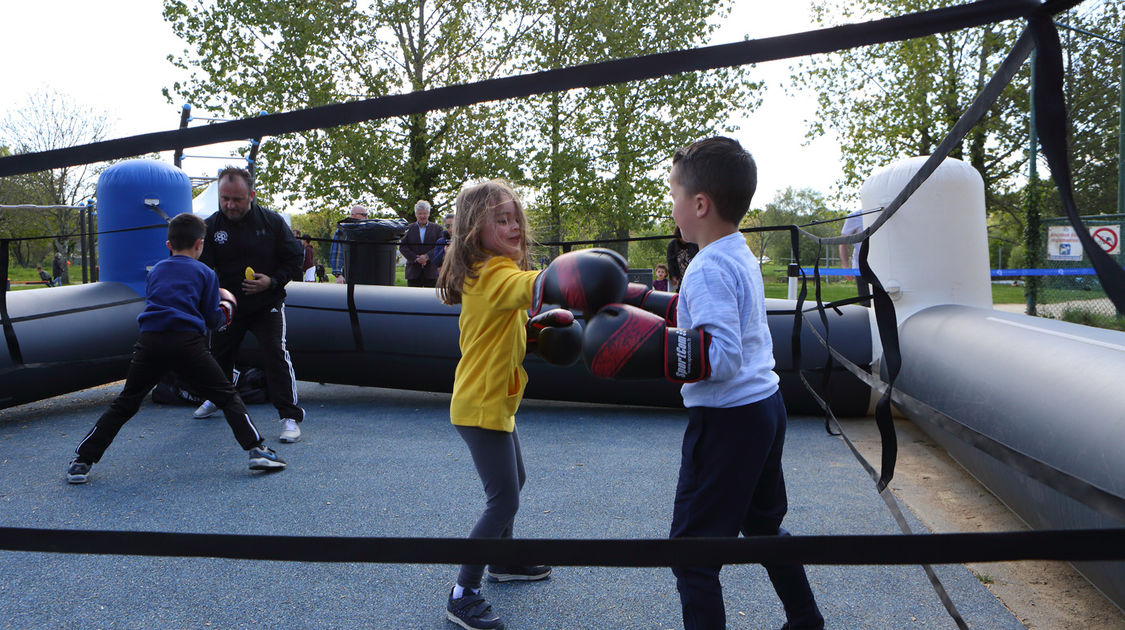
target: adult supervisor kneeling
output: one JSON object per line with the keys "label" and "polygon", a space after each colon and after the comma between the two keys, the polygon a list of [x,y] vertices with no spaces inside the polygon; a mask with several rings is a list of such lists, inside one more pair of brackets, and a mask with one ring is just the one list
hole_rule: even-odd
{"label": "adult supervisor kneeling", "polygon": [[[298,405],[295,374],[286,345],[285,286],[291,279],[300,278],[304,251],[281,216],[256,203],[250,173],[242,168],[228,167],[220,171],[218,178],[219,210],[206,219],[207,233],[200,260],[217,271],[221,286],[236,295],[239,307],[228,328],[212,334],[211,351],[225,373],[232,376],[236,356],[247,331],[255,336],[262,350],[269,399],[278,411],[282,427],[279,441],[289,443],[299,441],[305,413]],[[199,419],[215,413],[215,405],[206,400],[193,414]]]}

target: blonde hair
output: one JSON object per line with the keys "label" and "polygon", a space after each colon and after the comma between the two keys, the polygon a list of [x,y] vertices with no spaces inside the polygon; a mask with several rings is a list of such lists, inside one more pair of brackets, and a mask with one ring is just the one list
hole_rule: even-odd
{"label": "blonde hair", "polygon": [[492,219],[497,208],[506,201],[511,201],[516,210],[516,219],[520,225],[521,240],[519,257],[515,261],[521,270],[530,270],[528,219],[521,200],[508,183],[502,180],[495,179],[487,182],[464,187],[456,198],[456,233],[447,248],[437,283],[437,289],[442,302],[449,305],[461,304],[465,282],[479,277],[478,265],[494,255],[484,249],[481,242],[481,234],[488,221]]}

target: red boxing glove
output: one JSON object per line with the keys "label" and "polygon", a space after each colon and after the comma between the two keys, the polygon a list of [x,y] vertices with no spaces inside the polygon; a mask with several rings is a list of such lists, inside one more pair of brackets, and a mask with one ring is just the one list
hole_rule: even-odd
{"label": "red boxing glove", "polygon": [[591,373],[602,378],[625,379],[664,378],[676,382],[693,382],[705,379],[711,374],[707,355],[711,336],[701,329],[668,328],[663,318],[633,306],[622,304],[612,304],[604,308],[587,323],[583,339],[583,358]]}
{"label": "red boxing glove", "polygon": [[219,308],[223,315],[223,320],[216,328],[217,331],[224,331],[231,323],[237,302],[235,297],[229,290],[220,287],[218,292],[220,297]]}
{"label": "red boxing glove", "polygon": [[627,264],[620,254],[611,250],[594,248],[565,253],[558,257],[536,277],[533,290],[532,306],[529,313],[533,316],[539,314],[547,304],[559,305],[565,308],[581,310],[588,320],[605,305],[622,301],[628,282],[626,273]]}
{"label": "red boxing glove", "polygon": [[638,307],[655,314],[659,315],[664,318],[667,325],[675,327],[677,320],[676,306],[678,301],[678,293],[669,292],[650,289],[647,285],[639,283],[629,283],[623,301],[626,304]]}
{"label": "red boxing glove", "polygon": [[576,322],[572,313],[564,309],[552,309],[530,319],[526,327],[527,333],[527,352],[534,352],[549,363],[562,366],[568,366],[576,362],[581,353],[582,341],[582,326]]}

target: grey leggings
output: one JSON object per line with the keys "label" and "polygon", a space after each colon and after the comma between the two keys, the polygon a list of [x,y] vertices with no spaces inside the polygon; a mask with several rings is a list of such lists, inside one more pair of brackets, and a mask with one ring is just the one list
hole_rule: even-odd
{"label": "grey leggings", "polygon": [[[507,432],[455,425],[458,432],[467,445],[484,488],[486,497],[486,509],[469,534],[469,538],[511,538],[513,533],[513,521],[519,506],[519,494],[526,480],[526,476],[517,431]],[[456,582],[463,587],[475,589],[480,588],[485,565],[462,565]]]}

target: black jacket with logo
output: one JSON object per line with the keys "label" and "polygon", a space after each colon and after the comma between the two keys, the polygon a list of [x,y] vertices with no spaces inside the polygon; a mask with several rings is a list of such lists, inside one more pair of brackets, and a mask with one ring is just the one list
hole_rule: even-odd
{"label": "black jacket with logo", "polygon": [[[249,313],[272,307],[285,300],[284,286],[292,279],[301,277],[304,249],[293,236],[291,230],[280,215],[252,202],[250,210],[239,222],[232,222],[219,210],[206,219],[207,231],[204,247],[200,260],[214,269],[218,275],[220,286],[231,291],[239,302],[236,314]],[[251,295],[243,294],[241,284],[248,265],[256,272],[268,275],[273,281],[270,289],[262,293]]]}

